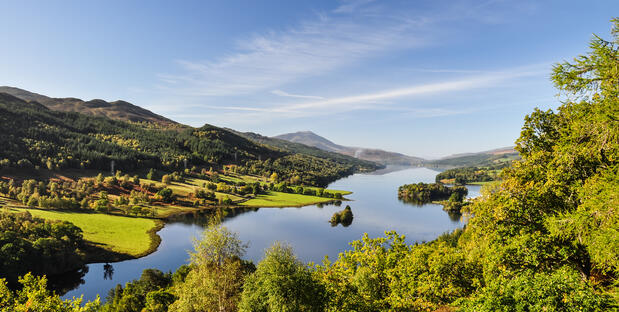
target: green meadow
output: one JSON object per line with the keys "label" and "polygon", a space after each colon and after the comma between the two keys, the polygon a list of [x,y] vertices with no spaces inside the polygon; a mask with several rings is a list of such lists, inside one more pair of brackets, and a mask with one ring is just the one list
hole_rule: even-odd
{"label": "green meadow", "polygon": [[300,206],[329,202],[335,200],[330,198],[321,197],[279,192],[269,191],[268,193],[259,195],[255,198],[240,203],[241,206],[256,207],[277,207]]}
{"label": "green meadow", "polygon": [[113,252],[129,255],[133,257],[139,257],[148,254],[155,248],[158,243],[158,239],[155,233],[159,226],[160,222],[152,219],[128,217],[119,216],[104,214],[40,210],[36,209],[13,208],[10,210],[19,211],[28,211],[34,216],[46,219],[53,220],[67,221],[72,223],[82,229],[84,239],[94,245]]}

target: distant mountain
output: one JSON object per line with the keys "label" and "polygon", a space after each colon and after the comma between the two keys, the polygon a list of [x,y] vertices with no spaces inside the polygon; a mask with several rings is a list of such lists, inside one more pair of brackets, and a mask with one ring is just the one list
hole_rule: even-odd
{"label": "distant mountain", "polygon": [[282,139],[268,137],[252,132],[240,132],[227,128],[225,129],[256,143],[273,147],[289,153],[303,154],[323,158],[327,158],[340,163],[353,163],[357,165],[361,168],[370,168],[373,170],[383,167],[376,163],[371,161],[356,158],[343,154],[326,150],[311,146]]}
{"label": "distant mountain", "polygon": [[298,132],[283,134],[273,137],[274,138],[302,144],[315,147],[324,150],[332,152],[343,153],[343,154],[351,148],[343,146],[336,144],[329,140],[314,133],[310,131],[300,131]]}
{"label": "distant mountain", "polygon": [[467,167],[474,166],[478,167],[491,166],[499,166],[499,167],[521,157],[513,147],[505,147],[496,149],[474,153],[464,153],[447,156],[437,160],[428,161],[427,165],[438,167]]}
{"label": "distant mountain", "polygon": [[373,149],[358,147],[351,147],[339,145],[310,131],[299,131],[301,132],[290,133],[279,135],[272,138],[274,138],[315,147],[323,150],[342,154],[365,160],[374,162],[385,165],[411,165],[416,166],[424,164],[424,159],[393,152],[386,151],[378,149]]}
{"label": "distant mountain", "polygon": [[118,120],[137,122],[150,122],[162,125],[176,125],[177,123],[169,119],[154,113],[148,110],[124,101],[107,102],[103,100],[97,99],[86,101],[75,98],[52,98],[18,88],[5,86],[0,86],[0,92],[12,95],[27,102],[37,102],[52,110],[67,112],[76,112],[88,115],[100,117],[105,117]]}

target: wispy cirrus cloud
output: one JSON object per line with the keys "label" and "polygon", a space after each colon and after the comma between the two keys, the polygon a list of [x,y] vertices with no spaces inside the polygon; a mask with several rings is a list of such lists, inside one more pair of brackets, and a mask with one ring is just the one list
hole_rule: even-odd
{"label": "wispy cirrus cloud", "polygon": [[[401,87],[370,89],[366,87],[357,92],[351,87],[346,92],[339,90],[337,80],[319,95],[309,87],[297,88],[291,85],[317,77],[329,80],[330,74],[344,68],[359,68],[371,62],[375,58],[388,58],[393,54],[440,43],[441,37],[436,31],[447,20],[471,19],[494,23],[501,20],[500,15],[489,9],[496,1],[492,0],[481,3],[461,0],[446,10],[440,8],[428,11],[383,9],[382,3],[370,0],[348,0],[330,12],[317,13],[305,20],[283,30],[258,33],[239,41],[234,49],[218,58],[206,61],[186,60],[177,60],[179,71],[174,74],[159,74],[161,86],[168,94],[179,95],[188,98],[198,107],[217,112],[218,119],[228,116],[236,121],[243,119],[254,122],[285,118],[303,118],[337,112],[346,112],[362,110],[396,111],[420,117],[430,117],[465,113],[469,110],[443,107],[424,107],[414,99],[424,95],[463,92],[484,87],[491,87],[510,80],[533,74],[530,69],[508,69],[501,71],[492,71],[480,69],[410,68],[408,72],[447,74],[440,79],[425,83],[408,83],[394,79],[377,85],[397,84]],[[301,93],[283,91],[291,89],[303,90]],[[223,98],[227,103],[219,104]]]}
{"label": "wispy cirrus cloud", "polygon": [[431,94],[470,90],[485,87],[491,87],[508,80],[513,79],[530,76],[536,76],[547,72],[545,64],[544,66],[534,65],[536,66],[498,72],[469,76],[459,79],[440,82],[414,85],[400,88],[384,90],[368,93],[332,98],[316,101],[300,103],[286,106],[289,111],[312,109],[323,107],[328,107],[332,108],[340,106],[345,108],[349,105],[354,104],[371,103],[377,101],[402,98]]}
{"label": "wispy cirrus cloud", "polygon": [[162,89],[182,95],[195,96],[223,96],[244,94],[278,88],[283,85],[307,77],[322,75],[384,52],[424,45],[428,43],[427,36],[422,31],[428,22],[426,18],[415,17],[391,12],[383,15],[362,17],[350,13],[356,6],[341,10],[341,14],[322,13],[283,31],[273,31],[252,36],[244,40],[239,40],[235,51],[212,61],[176,60],[180,71],[175,74],[158,74]]}
{"label": "wispy cirrus cloud", "polygon": [[351,13],[363,6],[376,1],[377,0],[346,0],[339,6],[335,9],[334,8],[333,13]]}
{"label": "wispy cirrus cloud", "polygon": [[307,95],[293,94],[280,90],[272,90],[271,92],[272,94],[284,97],[298,98],[305,99],[325,99],[324,97],[318,96]]}
{"label": "wispy cirrus cloud", "polygon": [[302,118],[364,110],[370,110],[378,112],[389,112],[405,114],[411,117],[424,118],[469,113],[476,109],[469,107],[427,107],[418,99],[426,96],[439,94],[445,96],[469,93],[482,88],[494,88],[504,84],[508,84],[517,79],[543,75],[547,72],[548,64],[537,64],[526,67],[512,68],[501,71],[479,73],[445,81],[417,84],[394,88],[327,98],[313,96],[295,95],[279,90],[273,90],[294,100],[283,103],[260,107],[232,106],[201,106],[223,112],[219,117],[225,118],[227,111],[231,113],[232,118],[242,118],[248,122],[271,120],[286,118]]}

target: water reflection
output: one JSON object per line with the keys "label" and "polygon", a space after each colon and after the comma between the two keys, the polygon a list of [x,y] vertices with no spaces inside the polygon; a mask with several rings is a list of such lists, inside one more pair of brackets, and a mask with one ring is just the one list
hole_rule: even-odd
{"label": "water reflection", "polygon": [[189,225],[198,225],[203,227],[207,225],[209,221],[209,219],[217,213],[221,213],[225,221],[227,219],[233,218],[239,215],[250,212],[256,212],[260,210],[260,208],[234,207],[228,208],[208,209],[197,211],[175,216],[169,217],[166,221],[169,223],[177,223]]}
{"label": "water reflection", "polygon": [[56,275],[48,276],[48,288],[55,290],[59,294],[64,294],[72,290],[77,288],[85,283],[85,279],[84,278],[89,271],[89,265],[84,265],[84,266],[76,270],[65,273],[61,275]]}
{"label": "water reflection", "polygon": [[451,220],[454,222],[457,222],[461,221],[462,217],[462,214],[457,212],[449,211],[450,212],[446,212],[450,219]]}
{"label": "water reflection", "polygon": [[[299,258],[306,262],[321,262],[325,255],[334,260],[339,253],[349,248],[349,243],[354,240],[359,240],[365,232],[371,237],[384,236],[384,231],[393,230],[404,235],[408,243],[429,241],[441,234],[463,226],[460,216],[450,215],[443,211],[441,205],[431,204],[414,207],[398,200],[397,189],[400,185],[421,182],[433,182],[436,172],[425,168],[408,168],[410,169],[389,172],[381,175],[373,174],[357,174],[332,183],[329,188],[352,191],[346,203],[354,208],[354,220],[347,227],[341,226],[332,227],[328,222],[334,213],[342,210],[340,202],[303,207],[281,208],[247,208],[225,209],[224,225],[238,234],[240,239],[250,244],[245,257],[257,263],[263,257],[264,251],[276,241],[284,241],[290,244]],[[161,244],[156,252],[143,258],[113,263],[113,281],[107,278],[103,264],[92,264],[88,273],[83,278],[86,282],[63,296],[67,298],[84,294],[85,300],[93,300],[97,294],[105,294],[118,283],[123,284],[139,277],[145,268],[155,268],[164,272],[173,271],[188,261],[187,251],[193,249],[192,238],[199,236],[213,211],[203,211],[175,217],[170,219],[158,234],[162,239]]]}
{"label": "water reflection", "polygon": [[107,263],[103,266],[104,274],[104,279],[107,280],[112,280],[113,275],[114,273],[114,269],[112,265],[108,263]]}

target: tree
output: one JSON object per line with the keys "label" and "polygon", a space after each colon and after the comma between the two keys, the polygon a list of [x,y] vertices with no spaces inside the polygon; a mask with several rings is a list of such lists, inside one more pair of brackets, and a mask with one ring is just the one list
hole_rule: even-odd
{"label": "tree", "polygon": [[44,277],[36,277],[29,273],[19,279],[19,283],[23,286],[20,290],[13,292],[8,288],[4,279],[0,279],[0,311],[4,311],[27,312],[31,311],[44,312],[94,312],[99,310],[99,298],[92,302],[88,302],[82,306],[82,299],[67,300],[63,300],[57,295],[47,289],[47,279]]}
{"label": "tree", "polygon": [[239,307],[239,312],[255,312],[270,311],[274,312],[311,311],[324,311],[325,297],[324,289],[320,283],[312,277],[312,271],[295,256],[291,247],[277,242],[265,252],[265,258],[259,263],[255,272],[248,277],[243,288],[242,298]]}
{"label": "tree", "polygon": [[99,173],[96,177],[96,179],[95,179],[98,184],[100,184],[104,182],[104,177],[102,173]]}
{"label": "tree", "polygon": [[147,174],[146,177],[149,180],[155,180],[156,178],[156,172],[152,167]]}
{"label": "tree", "polygon": [[388,232],[386,238],[370,239],[366,232],[361,241],[355,241],[351,243],[352,250],[347,250],[339,255],[337,261],[332,263],[326,258],[322,266],[318,266],[316,276],[324,286],[329,299],[325,311],[385,311],[392,310],[386,301],[390,291],[389,286],[393,284],[393,279],[390,279],[397,264],[406,256],[410,249],[404,242],[404,237],[398,235],[394,232]]}
{"label": "tree", "polygon": [[158,290],[147,293],[145,307],[143,311],[148,312],[168,312],[168,306],[174,302],[176,298],[173,294],[166,290]]}
{"label": "tree", "polygon": [[162,201],[165,202],[171,202],[174,198],[173,190],[169,188],[163,188],[156,193],[157,198]]}
{"label": "tree", "polygon": [[144,269],[140,278],[126,283],[124,289],[119,283],[115,288],[110,290],[105,304],[100,311],[103,312],[130,311],[143,312],[163,312],[167,311],[167,307],[175,300],[175,296],[169,291],[173,281],[171,273],[164,273],[155,269]]}
{"label": "tree", "polygon": [[347,227],[351,225],[354,217],[350,206],[348,205],[347,205],[344,210],[338,211],[333,214],[331,219],[330,220],[331,226],[336,226],[341,223],[344,227]]}
{"label": "tree", "polygon": [[471,259],[479,259],[484,267],[483,286],[465,304],[466,310],[492,311],[509,306],[518,310],[577,310],[612,310],[616,307],[617,277],[619,273],[619,215],[616,210],[619,191],[619,67],[619,19],[613,19],[612,41],[607,41],[595,36],[590,45],[590,52],[571,61],[558,64],[553,69],[552,80],[567,99],[556,111],[537,109],[527,117],[515,147],[523,158],[502,172],[502,184],[485,190],[483,199],[470,206],[472,217],[464,234],[470,243],[463,245],[463,252]]}
{"label": "tree", "polygon": [[169,307],[169,311],[218,311],[222,312],[235,311],[239,300],[246,268],[241,259],[245,252],[246,246],[239,239],[237,234],[230,231],[216,221],[211,221],[209,226],[205,229],[200,240],[194,240],[194,247],[195,251],[190,253],[191,265],[192,269],[187,276],[184,282],[176,289],[177,301]]}
{"label": "tree", "polygon": [[34,166],[30,161],[30,160],[23,158],[25,159],[22,159],[18,160],[17,165],[19,168],[26,169],[30,169],[34,168]]}
{"label": "tree", "polygon": [[166,174],[167,175],[163,175],[162,178],[161,182],[167,185],[169,185],[171,183],[171,179],[172,180],[170,175]]}

